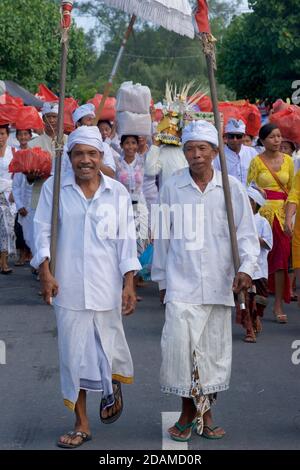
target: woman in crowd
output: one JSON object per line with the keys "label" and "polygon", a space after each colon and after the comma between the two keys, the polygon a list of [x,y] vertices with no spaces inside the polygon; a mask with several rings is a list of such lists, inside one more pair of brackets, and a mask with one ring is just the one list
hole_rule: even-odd
{"label": "woman in crowd", "polygon": [[[156,177],[152,176],[144,175],[143,189],[143,193],[146,200],[147,207],[149,214],[149,226],[151,226],[151,204],[158,204],[158,188],[156,184]],[[138,147],[138,151],[139,155],[145,159],[148,151],[149,151],[149,147],[147,141],[147,136],[139,136],[138,139],[139,144]]]}
{"label": "woman in crowd", "polygon": [[12,177],[8,170],[9,164],[13,157],[11,146],[6,145],[9,137],[9,125],[0,125],[0,270],[1,274],[9,274],[13,271],[8,267],[8,255],[15,252],[15,245],[14,224],[15,222],[13,206],[12,185]]}
{"label": "woman in crowd", "polygon": [[[33,222],[28,215],[29,214],[32,189],[32,186],[27,183],[26,175],[19,173],[13,174],[13,181],[12,190],[17,211],[17,215],[15,223],[16,247],[19,252],[19,259],[15,262],[15,266],[22,266],[31,259],[31,254],[30,249],[27,244],[31,238],[29,234],[32,234],[33,230]],[[26,150],[28,147],[28,143],[32,138],[32,129],[16,129],[16,138],[19,143],[18,150]]]}
{"label": "woman in crowd", "polygon": [[109,120],[100,120],[97,124],[103,140],[103,142],[107,143],[111,148],[114,158],[118,158],[122,151],[121,147],[120,147],[118,138],[114,130],[114,127]]}
{"label": "woman in crowd", "polygon": [[250,165],[248,175],[248,185],[253,181],[261,191],[267,200],[265,206],[261,208],[260,212],[269,222],[272,228],[273,236],[273,247],[268,256],[269,280],[269,288],[270,292],[275,293],[275,300],[273,312],[278,323],[287,323],[287,317],[283,310],[283,299],[286,303],[290,303],[290,290],[288,272],[288,262],[290,254],[290,236],[284,232],[285,210],[285,202],[291,189],[294,172],[294,165],[291,157],[281,152],[280,148],[282,140],[281,134],[279,128],[274,124],[266,124],[260,129],[259,138],[265,148],[264,152],[253,159]]}
{"label": "woman in crowd", "polygon": [[[289,194],[286,207],[286,211],[285,230],[288,235],[292,236],[292,264],[297,279],[300,280],[300,169],[294,177],[292,189]],[[293,220],[296,213],[295,224],[293,228]],[[300,298],[298,294],[298,303],[300,304],[299,300]]]}
{"label": "woman in crowd", "polygon": [[145,199],[143,192],[144,168],[144,160],[138,153],[138,136],[130,135],[123,135],[121,138],[122,155],[116,160],[116,179],[126,187],[131,197],[133,208],[135,221],[137,240],[137,245],[138,255],[141,255],[145,249],[149,238],[148,234],[149,230],[148,223],[148,212]]}

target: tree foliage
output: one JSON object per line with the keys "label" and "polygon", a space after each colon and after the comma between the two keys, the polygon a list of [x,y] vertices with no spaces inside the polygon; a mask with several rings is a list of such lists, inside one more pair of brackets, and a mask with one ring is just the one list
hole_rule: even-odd
{"label": "tree foliage", "polygon": [[[59,86],[60,58],[60,23],[59,2],[55,0],[1,0],[0,5],[0,78],[4,80],[12,80],[35,92],[39,83],[44,83],[54,91],[58,92]],[[83,73],[93,57],[93,52],[87,41],[83,30],[73,25],[70,32],[67,81],[67,92],[72,93],[76,88],[76,78]]]}
{"label": "tree foliage", "polygon": [[267,97],[274,98],[281,97],[285,98],[291,96],[292,90],[291,86],[293,81],[299,79],[300,73],[300,0],[250,0],[248,5],[253,8],[253,12],[234,18],[224,35],[219,60],[219,79],[229,87],[236,91],[238,98],[248,97],[254,99],[260,97]]}

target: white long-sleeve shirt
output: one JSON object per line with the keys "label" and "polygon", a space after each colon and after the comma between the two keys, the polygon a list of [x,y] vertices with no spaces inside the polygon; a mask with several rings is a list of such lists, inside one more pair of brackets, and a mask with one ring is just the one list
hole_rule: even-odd
{"label": "white long-sleeve shirt", "polygon": [[154,176],[159,175],[159,184],[161,188],[165,181],[177,171],[188,166],[188,164],[182,149],[181,147],[177,147],[173,145],[164,145],[160,147],[152,145],[149,150],[146,157],[145,162],[144,170],[146,175],[150,176]]}
{"label": "white long-sleeve shirt", "polygon": [[[73,310],[80,310],[89,309],[99,311],[111,310],[120,306],[123,277],[127,272],[141,269],[137,256],[135,230],[131,201],[125,187],[118,182],[101,174],[101,184],[91,200],[87,200],[79,186],[75,182],[74,173],[69,172],[63,177],[61,186],[56,267],[55,277],[59,285],[59,292],[54,301],[56,305]],[[53,186],[53,177],[50,177],[43,186],[34,220],[35,247],[36,251],[31,264],[37,268],[46,258],[50,258],[50,240]]]}
{"label": "white long-sleeve shirt", "polygon": [[22,173],[16,173],[13,177],[12,191],[13,193],[14,199],[16,206],[17,211],[22,208],[26,208],[28,211],[31,207],[32,185],[27,182],[26,176]]}
{"label": "white long-sleeve shirt", "polygon": [[[173,176],[166,182],[161,191],[160,198],[161,205],[165,205],[162,219],[164,223],[156,224],[156,228],[160,233],[159,237],[155,233],[153,262],[152,269],[152,280],[159,282],[159,289],[166,289],[165,301],[175,301],[196,304],[218,304],[230,306],[234,305],[232,289],[232,284],[234,277],[234,270],[221,173],[215,170],[212,179],[202,193],[193,180],[187,168]],[[234,177],[229,177],[241,265],[239,271],[248,274],[251,278],[257,268],[257,259],[260,249],[254,218],[247,194],[242,185]],[[168,219],[168,210],[171,206],[173,210]],[[162,228],[164,228],[164,240],[162,236]]]}
{"label": "white long-sleeve shirt", "polygon": [[[247,185],[247,180],[248,170],[251,162],[253,158],[257,155],[257,151],[253,147],[242,145],[239,154],[233,151],[225,144],[224,148],[227,166],[228,174],[235,177],[237,179],[245,186]],[[219,156],[218,155],[214,162],[214,169],[221,171],[221,168]]]}

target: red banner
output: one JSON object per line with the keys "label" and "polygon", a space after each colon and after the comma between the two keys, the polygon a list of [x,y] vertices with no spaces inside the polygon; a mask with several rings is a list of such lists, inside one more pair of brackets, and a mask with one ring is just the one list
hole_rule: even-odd
{"label": "red banner", "polygon": [[206,0],[198,0],[196,10],[195,8],[194,16],[196,24],[196,32],[199,33],[211,33],[210,26],[208,15],[209,12],[207,2]]}
{"label": "red banner", "polygon": [[38,88],[38,92],[35,96],[45,102],[58,102],[59,100],[59,99],[46,85],[42,84],[40,84]]}

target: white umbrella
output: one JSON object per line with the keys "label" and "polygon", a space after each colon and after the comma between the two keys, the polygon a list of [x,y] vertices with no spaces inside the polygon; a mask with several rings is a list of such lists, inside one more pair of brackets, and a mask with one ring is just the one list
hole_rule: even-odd
{"label": "white umbrella", "polygon": [[109,94],[113,81],[118,69],[128,39],[132,31],[136,18],[137,17],[163,27],[168,30],[173,31],[179,34],[184,35],[190,38],[194,38],[194,27],[192,17],[192,11],[188,0],[103,0],[106,5],[120,9],[132,16],[128,28],[126,32],[107,84],[104,91],[102,99],[96,113],[95,121],[96,125],[101,115],[105,102]]}
{"label": "white umbrella", "polygon": [[106,5],[120,9],[129,14],[134,15],[142,19],[161,26],[168,30],[173,31],[179,34],[194,38],[194,28],[192,20],[192,11],[188,0],[103,0]]}

